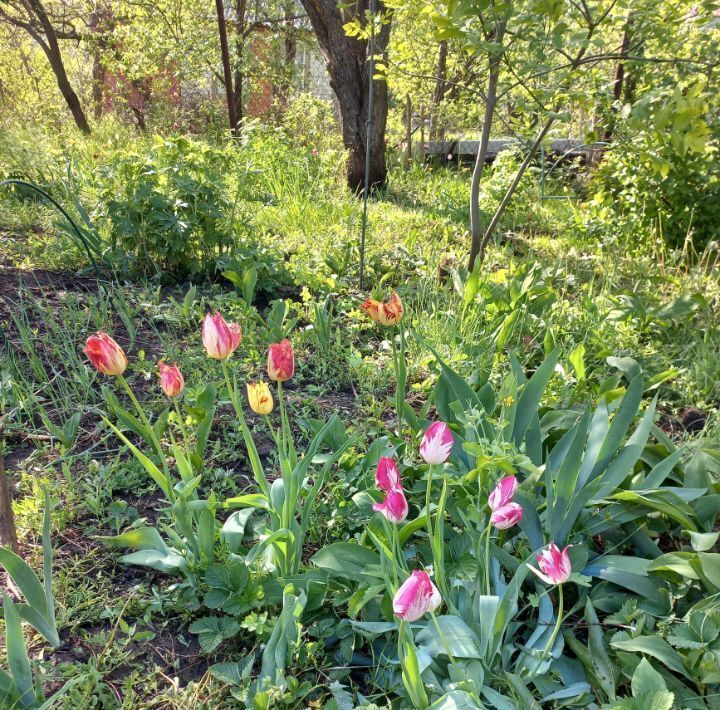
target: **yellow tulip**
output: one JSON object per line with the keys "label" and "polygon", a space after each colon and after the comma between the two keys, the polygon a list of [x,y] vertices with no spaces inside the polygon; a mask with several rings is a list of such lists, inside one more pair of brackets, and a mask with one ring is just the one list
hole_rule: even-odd
{"label": "yellow tulip", "polygon": [[267,382],[247,383],[247,391],[249,403],[252,410],[256,413],[262,415],[268,415],[273,409],[273,399]]}

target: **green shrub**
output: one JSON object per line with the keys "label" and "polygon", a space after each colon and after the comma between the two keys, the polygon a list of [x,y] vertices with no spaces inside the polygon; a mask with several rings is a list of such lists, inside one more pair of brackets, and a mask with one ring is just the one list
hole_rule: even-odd
{"label": "green shrub", "polygon": [[214,269],[216,259],[229,251],[238,231],[248,233],[249,225],[235,218],[233,201],[226,185],[226,177],[232,166],[231,156],[223,151],[184,137],[165,139],[156,137],[145,155],[121,150],[111,159],[109,166],[102,171],[100,197],[106,206],[112,252],[133,271],[147,275],[165,272],[178,277],[206,273]]}

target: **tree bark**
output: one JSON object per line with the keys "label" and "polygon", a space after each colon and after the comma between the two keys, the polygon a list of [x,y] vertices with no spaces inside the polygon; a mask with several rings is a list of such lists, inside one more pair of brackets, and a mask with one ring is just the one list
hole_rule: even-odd
{"label": "tree bark", "polygon": [[[336,0],[302,0],[325,60],[332,88],[337,98],[341,116],[341,130],[344,146],[348,150],[347,177],[348,186],[358,193],[362,191],[365,177],[366,127],[369,117],[373,125],[370,153],[369,185],[374,189],[385,184],[387,176],[385,149],[385,133],[388,105],[387,82],[376,81],[374,87],[373,114],[368,117],[368,87],[369,83],[368,42],[347,35],[343,26],[355,17],[363,17],[368,7],[368,0],[361,0],[351,6],[339,6]],[[376,36],[376,55],[386,56],[390,33],[390,21],[382,25]],[[382,2],[378,2],[378,13],[383,13],[385,8]]]}
{"label": "tree bark", "polygon": [[620,49],[620,57],[617,62],[613,84],[613,93],[614,103],[611,116],[604,137],[604,142],[610,142],[613,136],[619,104],[623,95],[625,72],[625,64],[629,49],[630,33],[633,21],[633,14],[631,10],[628,14],[623,31]]}
{"label": "tree bark", "polygon": [[235,109],[236,131],[236,135],[240,135],[242,128],[242,122],[244,115],[244,83],[245,79],[244,64],[244,60],[246,33],[246,11],[247,5],[246,0],[236,0],[235,6],[236,14],[235,41],[235,63],[233,97]]}
{"label": "tree bark", "polygon": [[15,553],[19,553],[17,536],[12,507],[12,500],[4,466],[4,458],[3,441],[0,437],[0,545],[11,548]]}
{"label": "tree bark", "polygon": [[79,130],[87,135],[91,132],[90,127],[78,97],[69,80],[64,65],[56,31],[45,10],[40,0],[24,0],[23,5],[29,16],[31,22],[18,25],[28,32],[39,45],[45,54],[56,79],[58,87],[68,107]]}
{"label": "tree bark", "polygon": [[468,271],[473,272],[476,259],[479,255],[482,262],[481,252],[482,232],[479,204],[479,192],[487,155],[493,117],[497,101],[497,89],[500,67],[500,56],[489,59],[489,71],[482,131],[471,182],[470,210],[471,246],[468,262]]}
{"label": "tree bark", "polygon": [[230,62],[226,28],[224,7],[223,0],[216,0],[216,10],[218,22],[218,29],[223,67],[223,76],[225,88],[230,130],[235,136],[237,131],[237,120]]}
{"label": "tree bark", "polygon": [[511,184],[506,191],[491,220],[480,242],[477,257],[481,264],[483,260],[486,247],[493,235],[504,213],[507,206],[511,199],[537,150],[554,122],[554,117],[550,117],[546,121],[528,152],[523,162],[516,173]]}
{"label": "tree bark", "polygon": [[440,127],[439,113],[439,109],[445,95],[446,90],[447,64],[448,47],[447,40],[441,40],[439,44],[438,57],[438,62],[435,87],[433,97],[431,120],[430,133],[429,137],[430,141],[444,140],[444,130]]}

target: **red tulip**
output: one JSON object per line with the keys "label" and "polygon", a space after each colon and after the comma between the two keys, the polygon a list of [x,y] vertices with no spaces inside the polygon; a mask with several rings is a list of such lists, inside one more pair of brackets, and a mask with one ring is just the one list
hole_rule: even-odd
{"label": "red tulip", "polygon": [[448,425],[443,422],[438,421],[430,425],[427,429],[420,446],[420,454],[425,461],[430,464],[441,464],[448,460],[453,444],[454,440]]}
{"label": "red tulip", "polygon": [[233,323],[227,323],[218,311],[214,316],[208,313],[205,318],[202,330],[202,341],[207,354],[214,359],[223,360],[229,357],[237,348],[241,339],[241,328],[239,324]]}
{"label": "red tulip", "polygon": [[177,397],[183,391],[185,384],[184,378],[177,365],[169,365],[161,360],[158,364],[160,372],[160,378],[161,386],[165,394],[171,398]]}
{"label": "red tulip", "polygon": [[268,376],[273,380],[279,382],[283,382],[291,379],[294,373],[294,351],[291,343],[287,338],[279,343],[271,344],[268,351],[268,359],[267,366]]}
{"label": "red tulip", "polygon": [[567,551],[572,545],[566,546],[562,551],[552,542],[547,549],[539,553],[536,557],[539,569],[529,565],[530,570],[543,580],[549,584],[561,584],[569,579],[572,569]]}
{"label": "red tulip", "polygon": [[393,291],[389,302],[382,302],[372,299],[367,299],[360,305],[360,309],[364,311],[372,320],[386,326],[396,325],[402,318],[404,310],[402,302],[397,293]]}
{"label": "red tulip", "polygon": [[426,572],[421,570],[415,570],[401,586],[395,595],[393,601],[393,613],[404,621],[413,622],[421,618],[425,613],[435,611],[440,605],[442,601],[441,595]]}
{"label": "red tulip", "polygon": [[117,376],[122,375],[127,367],[128,361],[124,352],[114,339],[104,332],[100,331],[87,339],[84,352],[88,357],[95,368],[103,374],[111,376]]}

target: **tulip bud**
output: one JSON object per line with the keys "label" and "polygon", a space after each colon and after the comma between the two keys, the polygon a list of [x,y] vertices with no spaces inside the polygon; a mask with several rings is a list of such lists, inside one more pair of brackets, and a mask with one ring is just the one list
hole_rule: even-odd
{"label": "tulip bud", "polygon": [[521,520],[523,513],[522,507],[516,503],[511,502],[493,511],[490,517],[490,523],[496,528],[500,530],[507,529],[515,525]]}
{"label": "tulip bud", "polygon": [[573,545],[568,545],[561,552],[554,542],[551,542],[547,550],[540,552],[536,557],[539,569],[528,564],[529,569],[544,581],[551,585],[564,583],[569,578],[572,571],[568,553],[567,550]]}
{"label": "tulip bud", "polygon": [[518,486],[517,480],[515,476],[511,475],[500,480],[488,497],[488,504],[491,510],[495,511],[505,506],[512,501],[512,499]]}
{"label": "tulip bud", "polygon": [[233,323],[227,323],[219,312],[214,315],[207,314],[204,321],[202,331],[202,341],[207,354],[214,359],[222,360],[228,358],[237,348],[241,339],[241,329],[239,324]]}
{"label": "tulip bud", "polygon": [[171,398],[177,397],[183,391],[185,384],[184,378],[176,364],[171,366],[160,360],[158,364],[160,372],[160,378],[161,386],[165,394]]}
{"label": "tulip bud", "polygon": [[255,383],[247,383],[247,390],[249,405],[255,414],[266,415],[273,411],[273,399],[267,382],[257,382]]}
{"label": "tulip bud", "polygon": [[393,291],[389,302],[380,304],[379,311],[379,319],[382,324],[386,326],[396,325],[402,318],[404,310],[402,302],[397,293]]}
{"label": "tulip bud", "polygon": [[443,464],[449,457],[454,441],[452,434],[447,424],[443,422],[438,421],[429,426],[423,438],[420,448],[420,454],[425,461],[430,464]]}
{"label": "tulip bud", "polygon": [[388,457],[381,457],[378,462],[376,470],[376,486],[387,493],[394,489],[401,487],[400,475],[394,460]]}
{"label": "tulip bud", "polygon": [[282,382],[289,380],[294,375],[294,353],[292,345],[290,341],[286,339],[278,343],[273,344],[269,346],[267,366],[268,375],[273,381]]}
{"label": "tulip bud", "polygon": [[101,331],[88,338],[83,352],[87,355],[93,365],[100,373],[111,376],[118,376],[123,374],[127,366],[128,362],[127,358],[121,347],[117,344],[115,340],[106,333]]}
{"label": "tulip bud", "polygon": [[442,602],[441,595],[426,572],[421,570],[415,570],[399,588],[393,599],[393,613],[404,621],[413,622],[419,620],[426,612],[434,612]]}
{"label": "tulip bud", "polygon": [[408,516],[408,503],[401,488],[395,488],[389,492],[383,502],[374,504],[372,509],[379,512],[389,521],[396,524],[402,522]]}

